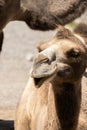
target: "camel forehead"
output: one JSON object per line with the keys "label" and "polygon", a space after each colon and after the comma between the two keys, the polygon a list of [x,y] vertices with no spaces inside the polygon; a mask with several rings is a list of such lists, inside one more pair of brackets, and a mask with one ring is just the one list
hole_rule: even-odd
{"label": "camel forehead", "polygon": [[[64,39],[62,40],[56,41],[54,45],[54,49],[60,51],[64,51],[65,52],[73,48],[74,49],[76,49],[83,52],[85,51],[85,47],[82,43],[78,42],[80,43],[69,41],[71,40]],[[51,48],[52,48],[52,47],[51,46]]]}

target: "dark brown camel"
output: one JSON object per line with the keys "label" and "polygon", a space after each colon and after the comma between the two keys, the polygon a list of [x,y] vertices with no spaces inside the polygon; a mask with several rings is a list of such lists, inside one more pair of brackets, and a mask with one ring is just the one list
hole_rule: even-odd
{"label": "dark brown camel", "polygon": [[81,15],[83,13],[87,6],[87,0],[66,0],[68,1],[62,0],[28,0],[0,0],[0,51],[2,50],[3,36],[3,29],[6,25],[9,22],[15,20],[21,20],[26,22],[28,26],[32,28],[32,29],[45,30],[54,29],[60,24],[64,25],[70,22]]}

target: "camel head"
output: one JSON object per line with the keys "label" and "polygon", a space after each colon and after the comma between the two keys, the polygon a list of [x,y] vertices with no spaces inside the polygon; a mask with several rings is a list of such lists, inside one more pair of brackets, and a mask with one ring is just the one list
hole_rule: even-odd
{"label": "camel head", "polygon": [[32,74],[32,78],[33,77],[39,80],[40,78],[40,80],[44,78],[47,79],[55,80],[56,78],[59,81],[66,82],[77,81],[81,79],[86,68],[87,60],[87,48],[85,42],[82,41],[75,36],[72,32],[67,29],[63,28],[65,27],[60,27],[57,34],[56,35],[47,45],[47,48],[45,44],[45,49],[38,54],[35,59],[34,62]]}

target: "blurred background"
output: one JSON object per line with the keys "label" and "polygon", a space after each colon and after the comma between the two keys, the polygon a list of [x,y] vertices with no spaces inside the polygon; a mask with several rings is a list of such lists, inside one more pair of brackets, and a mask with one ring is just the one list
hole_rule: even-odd
{"label": "blurred background", "polygon": [[[0,119],[14,119],[16,107],[23,91],[26,86],[29,76],[29,72],[31,67],[32,67],[33,62],[33,58],[34,58],[38,51],[37,51],[36,47],[40,42],[47,41],[47,40],[52,38],[55,35],[56,31],[48,31],[44,32],[32,30],[23,22],[11,22],[5,27],[4,31],[5,35],[2,53],[0,55]],[[85,12],[81,17],[73,22],[74,27],[77,23],[83,22],[87,24],[87,12]],[[69,27],[72,28],[72,24],[70,24]]]}

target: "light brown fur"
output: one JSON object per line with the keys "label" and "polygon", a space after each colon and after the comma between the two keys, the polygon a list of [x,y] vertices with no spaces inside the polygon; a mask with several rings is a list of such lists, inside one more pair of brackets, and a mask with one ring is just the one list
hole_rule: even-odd
{"label": "light brown fur", "polygon": [[82,130],[83,126],[87,128],[85,123],[86,119],[83,113],[82,112],[82,108],[80,111],[81,103],[81,98],[82,78],[86,68],[87,60],[87,49],[85,44],[81,41],[72,33],[68,30],[62,27],[59,34],[57,33],[56,37],[54,39],[54,44],[52,44],[39,53],[35,59],[33,69],[32,69],[30,78],[26,88],[25,89],[20,102],[18,106],[15,124],[15,130],[78,130],[76,129]]}

